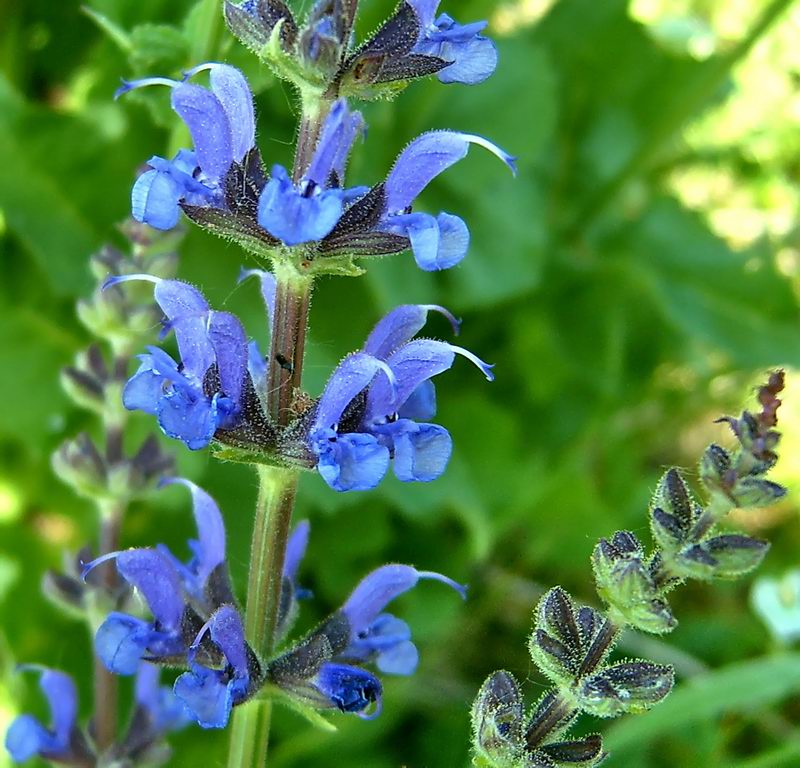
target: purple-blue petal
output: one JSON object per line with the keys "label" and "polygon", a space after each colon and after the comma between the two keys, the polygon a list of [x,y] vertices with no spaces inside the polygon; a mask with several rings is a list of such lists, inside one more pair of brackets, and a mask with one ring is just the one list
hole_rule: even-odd
{"label": "purple-blue petal", "polygon": [[367,631],[390,602],[416,585],[420,579],[433,579],[446,584],[464,596],[465,588],[442,574],[426,571],[419,571],[411,566],[400,564],[391,564],[380,567],[364,577],[351,594],[342,609],[349,622],[351,639],[355,639],[361,633]]}
{"label": "purple-blue petal", "polygon": [[190,492],[192,496],[193,509],[198,535],[198,545],[195,549],[196,557],[190,567],[197,577],[198,586],[203,586],[214,569],[225,561],[226,551],[226,533],[223,519],[218,506],[212,497],[204,490],[194,483],[184,478],[169,478],[164,484],[179,484],[185,486]]}
{"label": "purple-blue petal", "polygon": [[426,271],[437,271],[447,269],[459,263],[467,253],[470,239],[468,228],[463,220],[451,214],[441,213],[435,217],[429,214],[419,212],[390,216],[386,221],[387,228],[392,232],[403,235],[409,239],[415,260],[420,268]]}
{"label": "purple-blue petal", "polygon": [[347,159],[357,135],[363,130],[364,122],[360,112],[350,112],[345,99],[340,99],[335,102],[326,119],[313,158],[304,177],[321,187],[327,187],[332,171],[336,172],[342,182]]}
{"label": "purple-blue petal", "polygon": [[182,83],[172,90],[172,106],[188,127],[192,138],[199,166],[210,179],[219,181],[224,177],[234,159],[231,132],[228,116],[219,98],[208,89],[189,83]]}
{"label": "purple-blue petal", "polygon": [[[343,712],[358,714],[363,717],[373,717],[379,715],[382,689],[379,679],[371,673],[358,667],[327,662],[322,666],[313,683],[319,692],[336,708]],[[376,705],[375,711],[367,712],[373,704]]]}
{"label": "purple-blue petal", "polygon": [[427,27],[433,24],[436,12],[441,0],[406,0],[416,13],[420,20],[423,34]]}
{"label": "purple-blue petal", "polygon": [[191,450],[200,450],[208,446],[212,439],[218,424],[218,396],[209,399],[204,396],[199,383],[194,390],[176,389],[166,393],[159,401],[157,417],[159,425],[164,433],[172,438],[181,440]]}
{"label": "purple-blue petal", "polygon": [[73,680],[63,672],[47,668],[35,668],[40,674],[39,685],[49,704],[52,726],[48,729],[36,718],[28,714],[21,715],[12,722],[5,736],[5,746],[15,762],[23,762],[36,755],[55,760],[69,755],[72,732],[76,725],[77,709],[77,691]]}
{"label": "purple-blue petal", "polygon": [[394,377],[392,372],[383,361],[363,352],[351,353],[339,364],[330,377],[318,403],[314,421],[311,432],[331,427],[337,423],[352,400],[374,380],[385,380],[387,399],[392,400]]}
{"label": "purple-blue petal", "polygon": [[163,311],[168,321],[168,328],[174,331],[178,345],[183,370],[201,380],[214,360],[214,351],[208,337],[207,328],[208,315],[210,308],[203,294],[193,286],[180,280],[160,280],[155,284],[154,298]]}
{"label": "purple-blue petal", "polygon": [[[158,403],[163,393],[164,376],[158,372],[154,365],[153,355],[141,355],[140,360],[142,361],[138,370],[128,381],[124,387],[122,396],[123,404],[127,410],[140,410],[153,416],[157,413]],[[173,362],[176,372],[178,366]]]}
{"label": "purple-blue petal", "polygon": [[429,311],[435,311],[444,315],[451,323],[458,334],[458,322],[452,314],[444,308],[436,305],[422,305],[412,304],[399,306],[386,315],[376,324],[362,348],[363,352],[379,359],[384,360],[401,346],[412,339],[425,325]]}
{"label": "purple-blue petal", "polygon": [[312,449],[318,456],[317,468],[321,476],[330,487],[340,492],[369,490],[377,486],[386,474],[390,461],[389,450],[370,434],[352,433],[337,436],[333,430],[320,430],[312,435]]}
{"label": "purple-blue petal", "polygon": [[255,340],[251,340],[248,345],[248,369],[254,386],[257,392],[263,392],[266,384],[267,368],[265,356],[264,356]]}
{"label": "purple-blue petal", "polygon": [[447,370],[452,366],[456,354],[462,355],[478,366],[488,380],[492,380],[491,367],[466,349],[442,341],[425,339],[416,339],[406,344],[390,356],[386,361],[394,373],[395,379],[394,389],[387,387],[382,378],[376,378],[368,391],[365,421],[378,421],[392,415],[397,411],[423,382]]}
{"label": "purple-blue petal", "polygon": [[124,675],[131,675],[135,674],[153,636],[152,626],[145,621],[123,613],[112,612],[99,627],[95,636],[95,652],[107,668],[115,674]]}
{"label": "purple-blue petal", "polygon": [[487,22],[483,21],[463,25],[459,24],[446,14],[441,14],[434,24],[429,20],[418,43],[413,52],[437,57],[453,63],[438,72],[437,77],[442,83],[452,83],[477,84],[488,78],[495,70],[497,63],[497,52],[493,42],[480,34],[487,26]]}
{"label": "purple-blue petal", "polygon": [[436,77],[443,83],[460,83],[470,85],[481,83],[489,77],[496,69],[498,58],[497,50],[493,41],[481,35],[477,35],[470,40],[462,43],[446,41],[434,46],[438,51],[435,55],[453,63],[438,72]]}
{"label": "purple-blue petal", "polygon": [[432,381],[428,380],[419,385],[412,393],[402,406],[398,409],[398,418],[424,422],[428,421],[434,417],[437,409],[436,398],[436,391],[435,386]]}
{"label": "purple-blue petal", "polygon": [[429,482],[438,478],[445,470],[452,453],[452,440],[447,430],[436,424],[419,424],[406,420],[399,420],[392,425],[393,453],[393,469],[397,478],[404,482]]}
{"label": "purple-blue petal", "polygon": [[39,684],[49,704],[53,729],[58,739],[64,742],[68,742],[70,733],[76,722],[78,708],[77,699],[77,690],[74,682],[69,675],[54,669],[45,669],[41,675]]}
{"label": "purple-blue petal", "polygon": [[238,676],[246,679],[249,673],[248,668],[245,637],[241,616],[236,608],[231,605],[223,605],[213,615],[209,621],[209,631],[212,640],[223,653],[227,661],[231,665]]}
{"label": "purple-blue petal", "polygon": [[300,564],[304,556],[308,542],[310,530],[310,524],[306,519],[297,523],[288,540],[285,555],[283,569],[283,577],[291,582],[295,581]]}
{"label": "purple-blue petal", "polygon": [[174,566],[161,552],[151,549],[131,549],[119,553],[115,559],[119,573],[126,581],[140,591],[147,603],[153,615],[164,629],[175,630],[179,628],[184,607],[179,576]]}
{"label": "purple-blue petal", "polygon": [[212,641],[223,654],[228,666],[225,670],[208,669],[196,663],[191,662],[191,671],[185,673],[176,680],[174,690],[201,726],[205,728],[221,728],[227,724],[233,705],[243,701],[247,695],[250,683],[244,630],[240,615],[233,605],[224,605],[215,612],[203,628],[195,641],[195,648],[199,643],[204,633],[208,630]]}
{"label": "purple-blue petal", "polygon": [[242,269],[239,276],[239,283],[251,276],[256,276],[260,282],[261,293],[267,313],[270,332],[272,332],[273,323],[275,311],[275,307],[277,284],[275,277],[271,272],[265,270],[253,269],[248,270]]}
{"label": "purple-blue petal", "polygon": [[208,337],[214,352],[222,392],[234,401],[235,406],[240,406],[248,362],[248,345],[246,333],[239,319],[231,313],[212,311],[210,315],[208,325]]}
{"label": "purple-blue petal", "polygon": [[160,685],[160,667],[143,661],[138,668],[135,684],[135,702],[148,713],[152,730],[157,734],[163,734],[181,729],[189,723],[190,719],[185,707],[170,688]]}
{"label": "purple-blue petal", "polygon": [[398,157],[386,181],[387,209],[391,212],[398,213],[408,208],[423,189],[439,174],[466,156],[471,144],[478,144],[494,154],[515,171],[514,158],[489,141],[479,136],[451,131],[442,130],[425,133],[410,143]]}
{"label": "purple-blue petal", "polygon": [[227,725],[233,704],[233,692],[230,686],[225,683],[218,671],[199,667],[182,674],[175,680],[174,693],[183,703],[194,720],[203,728],[223,728]]}
{"label": "purple-blue petal", "polygon": [[258,217],[259,224],[270,233],[288,245],[296,245],[320,240],[331,232],[341,216],[343,209],[342,196],[339,190],[312,191],[304,194],[293,184],[285,169],[280,166],[275,166],[271,178],[265,187],[259,200]]}
{"label": "purple-blue petal", "polygon": [[5,747],[14,762],[22,763],[37,755],[49,755],[56,756],[66,749],[66,745],[62,745],[47,728],[42,725],[36,718],[28,714],[23,714],[14,719],[8,729],[5,738]]}
{"label": "purple-blue petal", "polygon": [[210,70],[210,83],[212,91],[221,104],[227,117],[230,131],[233,158],[240,163],[248,151],[253,148],[255,141],[255,118],[252,93],[245,77],[236,67],[216,63],[205,66]]}
{"label": "purple-blue petal", "polygon": [[385,674],[390,674],[407,676],[413,674],[418,666],[419,656],[418,650],[413,642],[409,640],[405,640],[394,645],[379,654],[375,659],[375,663],[379,671]]}
{"label": "purple-blue petal", "polygon": [[131,211],[134,219],[160,230],[169,230],[177,225],[180,218],[181,211],[179,203],[183,196],[184,190],[170,175],[156,170],[150,170],[141,174],[137,179],[131,191]]}

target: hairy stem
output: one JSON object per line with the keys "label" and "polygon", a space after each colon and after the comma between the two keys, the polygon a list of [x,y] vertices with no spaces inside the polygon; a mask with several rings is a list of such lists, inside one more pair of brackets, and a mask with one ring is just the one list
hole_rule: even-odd
{"label": "hairy stem", "polygon": [[281,592],[283,563],[298,479],[297,470],[263,466],[258,466],[259,478],[259,492],[252,540],[245,623],[245,630],[248,641],[257,652],[267,655],[272,651],[277,623]]}

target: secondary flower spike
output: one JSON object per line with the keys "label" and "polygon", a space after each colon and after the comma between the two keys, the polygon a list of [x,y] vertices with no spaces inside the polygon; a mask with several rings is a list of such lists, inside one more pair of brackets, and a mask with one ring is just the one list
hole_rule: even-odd
{"label": "secondary flower spike", "polygon": [[328,484],[337,491],[364,490],[376,487],[392,462],[397,478],[405,482],[434,480],[442,474],[451,454],[452,442],[448,431],[439,425],[427,423],[436,413],[435,391],[430,379],[451,367],[457,355],[464,356],[478,367],[489,381],[494,379],[490,366],[465,349],[442,341],[413,338],[424,325],[430,310],[444,314],[457,329],[457,323],[450,313],[438,306],[404,305],[392,311],[378,323],[361,350],[346,357],[331,376],[317,404],[308,434],[308,448],[317,458],[317,469]]}

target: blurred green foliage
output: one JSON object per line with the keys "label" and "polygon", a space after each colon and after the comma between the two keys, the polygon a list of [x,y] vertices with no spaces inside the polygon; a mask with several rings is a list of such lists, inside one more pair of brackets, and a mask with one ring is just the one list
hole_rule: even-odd
{"label": "blurred green foliage", "polygon": [[[798,133],[800,59],[795,49],[798,11],[790,2],[731,3],[724,0],[520,0],[454,0],[442,6],[462,20],[489,17],[502,54],[496,76],[477,88],[416,83],[398,101],[365,106],[370,133],[351,165],[352,183],[380,180],[403,145],[424,129],[447,127],[486,135],[519,156],[520,174],[514,181],[477,153],[427,189],[423,205],[463,215],[473,232],[472,252],[460,267],[438,276],[419,272],[408,255],[374,263],[365,279],[325,279],[315,293],[306,384],[316,395],[336,360],[359,344],[380,314],[400,302],[441,302],[464,317],[463,344],[496,364],[497,382],[490,386],[464,364],[440,380],[441,422],[452,431],[457,449],[445,477],[430,486],[404,486],[391,480],[371,494],[336,495],[312,474],[302,480],[299,514],[312,519],[312,540],[302,579],[317,596],[301,619],[307,625],[338,604],[361,575],[384,561],[407,561],[471,583],[470,601],[463,606],[442,590],[423,586],[397,606],[419,640],[423,662],[413,679],[387,681],[385,713],[373,723],[341,717],[339,734],[317,733],[288,712],[277,718],[271,766],[430,766],[460,768],[467,763],[469,704],[486,674],[503,666],[522,679],[532,673],[524,642],[533,606],[543,589],[560,582],[581,600],[592,599],[588,556],[596,539],[621,527],[644,529],[648,494],[665,465],[692,466],[705,442],[725,435],[712,418],[737,408],[766,366],[800,367]],[[58,372],[89,339],[75,318],[73,302],[91,288],[86,256],[106,241],[123,244],[115,226],[126,217],[134,171],[153,153],[164,154],[185,141],[163,93],[137,93],[118,103],[110,99],[120,76],[170,73],[209,57],[242,65],[258,92],[259,140],[266,162],[287,162],[296,122],[294,97],[226,36],[215,0],[90,0],[100,25],[70,0],[0,4],[0,351],[4,397],[0,423],[0,729],[20,706],[36,710],[39,698],[10,672],[17,659],[60,666],[76,675],[87,712],[90,704],[90,648],[83,626],[56,613],[38,592],[42,571],[95,535],[94,511],[53,479],[48,457],[63,438],[92,425],[59,391]],[[629,637],[622,650],[677,664],[679,689],[659,710],[609,727],[610,766],[789,766],[800,762],[800,656],[774,653],[767,633],[747,609],[747,584],[686,588],[675,600],[681,627],[661,646]],[[266,329],[254,286],[234,287],[242,253],[194,229],[184,243],[180,274],[201,285],[215,304],[241,313],[253,335],[263,340]],[[244,584],[255,480],[243,466],[221,465],[175,447],[182,471],[214,493],[227,517],[233,575]],[[134,509],[125,526],[125,545],[163,542],[180,550],[191,531],[189,510],[179,492],[166,491]],[[735,522],[774,541],[763,571],[779,573],[800,559],[796,502]],[[195,729],[177,736],[175,767],[224,764],[225,736]],[[800,441],[800,391],[791,377],[784,423],[791,447]],[[375,26],[391,10],[392,0],[363,1],[363,30]],[[799,487],[800,467],[789,449],[780,480]]]}

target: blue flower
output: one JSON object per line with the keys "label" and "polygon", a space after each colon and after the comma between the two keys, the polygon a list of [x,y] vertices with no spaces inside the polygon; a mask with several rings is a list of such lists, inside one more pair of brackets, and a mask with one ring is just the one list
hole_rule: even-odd
{"label": "blue flower", "polygon": [[[114,95],[118,96],[131,90],[152,85],[166,85],[172,89],[171,103],[174,110],[183,120],[191,133],[194,150],[180,150],[172,161],[156,156],[147,161],[151,169],[139,177],[132,190],[132,212],[134,219],[165,231],[175,226],[180,218],[180,203],[196,206],[222,207],[224,203],[223,181],[234,163],[242,164],[254,147],[255,129],[253,98],[246,80],[238,69],[225,64],[209,63],[190,70],[182,82],[158,77],[124,83]],[[210,73],[210,90],[187,82],[188,78],[205,69]]]}
{"label": "blue flower", "polygon": [[[260,665],[245,641],[241,617],[233,605],[223,605],[210,618],[197,635],[188,655],[190,670],[177,677],[174,688],[175,693],[183,702],[197,722],[204,728],[223,728],[227,724],[232,707],[245,701],[261,683]],[[222,668],[211,668],[196,661],[200,645],[206,634],[222,655]]]}
{"label": "blue flower", "polygon": [[451,367],[458,353],[476,364],[490,382],[493,378],[490,366],[465,349],[442,341],[413,338],[424,325],[430,310],[441,312],[457,327],[455,319],[441,307],[425,305],[404,305],[392,311],[377,324],[361,350],[346,357],[331,376],[318,402],[308,434],[309,449],[317,458],[317,469],[328,484],[337,491],[365,490],[375,487],[382,479],[392,461],[395,474],[400,480],[428,482],[440,476],[446,467],[452,448],[451,436],[442,426],[426,423],[436,412],[435,390],[429,379]]}
{"label": "blue flower", "polygon": [[[174,690],[194,718],[203,728],[222,728],[227,724],[232,708],[250,698],[264,683],[261,664],[246,642],[240,614],[232,602],[232,595],[229,601],[217,608],[196,635],[187,654],[189,670],[176,679]],[[308,542],[309,524],[304,521],[297,525],[289,539],[284,562],[282,592],[278,615],[278,635],[282,637],[290,628],[296,616],[296,600],[304,594],[297,585],[297,572]]]}
{"label": "blue flower", "polygon": [[482,146],[502,160],[512,171],[516,173],[515,159],[490,141],[475,135],[443,130],[425,133],[410,143],[397,159],[385,182],[385,210],[378,229],[407,237],[417,263],[423,270],[432,271],[450,268],[464,259],[469,245],[469,232],[463,220],[451,214],[441,212],[436,216],[425,213],[411,213],[411,206],[423,189],[439,174],[466,156],[472,144]]}
{"label": "blue flower", "polygon": [[415,587],[420,580],[429,579],[440,581],[456,590],[466,599],[466,588],[449,578],[436,572],[420,571],[408,565],[390,564],[381,567],[367,575],[357,586],[341,609],[342,614],[346,617],[349,630],[347,647],[337,655],[338,659],[364,663],[373,660],[378,670],[386,674],[411,675],[416,669],[418,661],[418,652],[411,639],[411,632],[408,624],[389,613],[385,613],[384,608],[397,597]]}
{"label": "blue flower", "polygon": [[411,632],[407,623],[385,611],[386,606],[397,597],[417,585],[420,580],[431,579],[447,584],[465,597],[465,588],[442,574],[418,570],[408,565],[392,564],[380,567],[365,577],[357,586],[342,607],[296,646],[268,666],[267,675],[273,682],[289,694],[314,707],[322,709],[334,709],[368,718],[376,717],[381,711],[382,686],[379,677],[359,665],[374,663],[379,671],[386,674],[411,675],[418,665],[418,651],[411,639]]}
{"label": "blue flower", "polygon": [[94,763],[95,759],[76,723],[77,715],[77,694],[75,684],[69,676],[57,670],[34,667],[27,667],[40,673],[39,685],[47,700],[50,708],[52,725],[48,728],[32,715],[24,714],[13,720],[6,734],[5,746],[15,762],[23,762],[35,756],[57,763],[85,765]]}
{"label": "blue flower", "polygon": [[180,363],[176,363],[165,351],[151,346],[148,354],[139,355],[141,363],[137,372],[127,383],[123,392],[123,404],[130,410],[140,410],[155,415],[163,432],[170,437],[179,439],[193,450],[202,449],[210,443],[217,430],[230,430],[236,426],[241,418],[249,380],[248,368],[249,356],[246,334],[239,320],[231,313],[212,311],[202,294],[193,286],[177,280],[166,280],[147,275],[126,275],[107,279],[106,287],[130,280],[146,280],[155,283],[154,298],[166,315],[165,331],[174,331],[180,355]]}
{"label": "blue flower", "polygon": [[168,482],[185,485],[192,492],[194,513],[198,531],[198,540],[189,543],[194,555],[187,564],[182,563],[164,546],[157,549],[132,549],[105,555],[84,566],[84,575],[101,563],[114,559],[119,573],[126,582],[139,591],[150,610],[154,620],[149,621],[121,612],[112,612],[98,629],[95,639],[96,652],[108,669],[117,674],[130,675],[136,673],[143,658],[164,663],[179,661],[185,657],[189,646],[206,617],[221,604],[232,602],[233,598],[225,561],[225,529],[218,507],[208,494],[188,480],[176,479]]}
{"label": "blue flower", "polygon": [[495,70],[497,62],[497,52],[493,42],[480,34],[487,25],[486,20],[465,25],[458,24],[448,15],[443,13],[438,18],[434,18],[441,0],[407,0],[419,17],[421,28],[420,37],[412,52],[439,58],[451,63],[437,72],[438,79],[444,83],[452,83],[477,84],[488,78]]}
{"label": "blue flower", "polygon": [[344,99],[339,99],[333,106],[326,119],[310,165],[296,185],[284,167],[277,165],[273,166],[272,175],[261,194],[258,207],[258,223],[271,234],[289,246],[320,240],[331,232],[341,217],[346,203],[364,194],[368,190],[360,188],[346,190],[341,187],[348,155],[357,136],[364,130],[362,114],[349,110]]}

